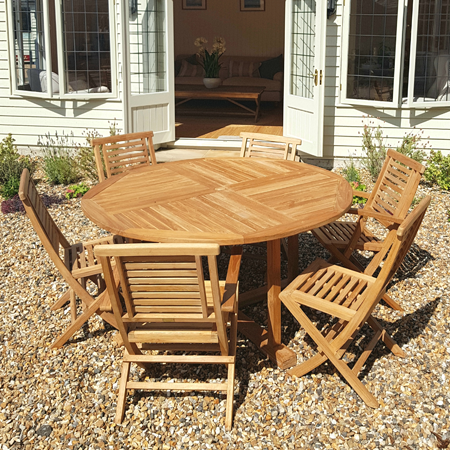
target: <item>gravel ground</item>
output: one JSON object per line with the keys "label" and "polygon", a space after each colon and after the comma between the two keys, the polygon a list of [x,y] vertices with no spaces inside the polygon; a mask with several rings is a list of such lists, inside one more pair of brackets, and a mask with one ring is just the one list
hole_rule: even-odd
{"label": "gravel ground", "polygon": [[[65,289],[65,284],[49,259],[27,217],[20,213],[0,215],[1,226],[0,271],[0,450],[25,449],[183,449],[193,448],[230,449],[342,449],[353,448],[376,449],[425,449],[450,448],[450,360],[449,273],[450,225],[447,214],[450,204],[450,194],[421,184],[417,197],[430,193],[433,200],[406,263],[392,283],[389,293],[406,309],[402,314],[379,304],[375,314],[407,354],[405,359],[398,359],[379,343],[359,376],[382,405],[374,410],[366,406],[331,366],[325,364],[300,379],[293,379],[262,356],[251,343],[240,335],[238,344],[234,426],[230,433],[224,430],[225,399],[221,394],[136,392],[128,397],[126,417],[121,425],[113,424],[122,353],[113,340],[116,331],[95,317],[60,350],[50,350],[51,343],[70,323],[69,307],[53,313],[49,308]],[[50,206],[50,213],[70,241],[92,239],[106,234],[83,216],[78,198]],[[299,363],[312,355],[316,349],[288,311],[282,309],[283,341],[297,353]],[[155,379],[168,378],[220,379],[224,374],[223,368],[205,368],[158,366],[149,376]],[[264,268],[260,262],[246,258],[241,269],[241,290],[247,290],[263,282]],[[300,235],[300,264],[302,269],[318,256],[328,256],[311,234]],[[266,324],[266,312],[262,303],[247,308],[245,313]],[[60,196],[65,190],[40,183],[39,191]],[[133,374],[136,379],[143,374],[138,368]],[[225,255],[220,267],[226,268]]]}

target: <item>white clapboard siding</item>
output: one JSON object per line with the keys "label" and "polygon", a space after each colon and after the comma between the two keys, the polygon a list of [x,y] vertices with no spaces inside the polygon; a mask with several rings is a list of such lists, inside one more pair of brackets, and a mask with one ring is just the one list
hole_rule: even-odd
{"label": "white clapboard siding", "polygon": [[[84,134],[86,130],[95,131],[104,136],[109,135],[110,124],[114,122],[118,129],[123,129],[122,76],[122,65],[118,63],[118,97],[113,99],[73,100],[48,100],[26,97],[15,97],[11,95],[10,91],[5,2],[0,1],[0,141],[11,132],[19,147],[23,148],[37,146],[38,137],[48,133],[69,136],[69,141],[72,141],[71,133],[73,132],[75,142],[86,144]],[[120,5],[117,1],[115,13],[118,22],[115,31],[117,52],[122,48],[120,12]],[[121,61],[120,52],[117,56],[117,60]]]}

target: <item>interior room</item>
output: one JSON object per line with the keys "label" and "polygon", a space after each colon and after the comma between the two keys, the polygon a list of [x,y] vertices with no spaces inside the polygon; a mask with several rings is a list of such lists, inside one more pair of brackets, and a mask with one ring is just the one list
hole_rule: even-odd
{"label": "interior room", "polygon": [[262,86],[260,113],[256,121],[254,114],[249,113],[248,109],[255,110],[255,101],[238,101],[244,106],[240,107],[230,101],[196,99],[183,102],[176,98],[176,138],[185,137],[218,138],[226,136],[239,136],[241,131],[258,132],[282,135],[283,109],[283,81],[285,4],[284,0],[238,0],[225,2],[216,0],[180,0],[174,3],[174,45],[175,67],[175,90],[181,86],[203,86],[204,71],[196,54],[200,48],[193,45],[197,38],[205,38],[208,42],[202,45],[209,53],[212,49],[215,37],[224,38],[225,51],[220,59],[221,67],[219,75],[223,86]]}

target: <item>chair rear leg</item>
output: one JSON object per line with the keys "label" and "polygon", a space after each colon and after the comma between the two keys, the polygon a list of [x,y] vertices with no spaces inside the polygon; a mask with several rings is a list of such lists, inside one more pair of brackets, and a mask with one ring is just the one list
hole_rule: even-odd
{"label": "chair rear leg", "polygon": [[73,289],[70,289],[69,294],[70,292],[70,301],[71,319],[71,323],[74,324],[77,318],[76,298],[75,291],[74,293]]}
{"label": "chair rear leg", "polygon": [[230,431],[232,427],[233,415],[234,392],[235,380],[235,363],[228,365],[228,379],[227,394],[226,407],[225,430]]}
{"label": "chair rear leg", "polygon": [[120,381],[118,397],[117,402],[116,415],[114,421],[117,424],[121,424],[124,416],[125,409],[127,388],[127,384],[130,371],[130,367],[131,363],[129,362],[123,362],[122,365],[121,377]]}

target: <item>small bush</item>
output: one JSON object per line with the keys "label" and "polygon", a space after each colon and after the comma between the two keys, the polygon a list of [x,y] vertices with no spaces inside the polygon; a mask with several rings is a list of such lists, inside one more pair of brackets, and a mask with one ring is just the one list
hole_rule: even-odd
{"label": "small bush", "polygon": [[350,183],[355,182],[360,182],[360,175],[358,170],[355,165],[353,158],[351,158],[349,163],[346,163],[344,169],[343,167],[342,173],[343,177]]}
{"label": "small bush", "polygon": [[410,132],[403,137],[401,145],[396,149],[396,151],[422,164],[426,156],[425,150],[427,146],[427,142],[426,144],[421,143],[422,138],[421,134],[417,134]]}
{"label": "small bush", "polygon": [[23,169],[27,168],[32,176],[35,171],[37,163],[27,156],[21,156],[18,152],[17,148],[14,144],[15,140],[13,139],[11,134],[10,134],[0,142],[0,194],[6,198],[10,198],[17,194],[19,189],[20,179]]}
{"label": "small bush", "polygon": [[[88,146],[78,146],[78,163],[80,172],[83,177],[90,180],[94,182],[98,182],[99,181],[97,168],[93,146],[92,148],[91,143],[91,139],[102,136],[95,130],[86,130],[84,133]],[[111,137],[120,133],[120,129],[117,128],[117,124],[114,122],[109,122],[109,132]],[[101,153],[102,162],[105,175],[106,171],[103,159],[103,155]]]}
{"label": "small bush", "polygon": [[425,180],[431,183],[436,184],[441,188],[445,190],[450,190],[450,155],[444,157],[440,151],[431,151],[430,156],[428,160],[426,169],[424,175]]}
{"label": "small bush", "polygon": [[69,186],[67,190],[65,195],[66,199],[81,197],[87,192],[88,192],[90,188],[83,183],[79,183],[81,184]]}
{"label": "small bush", "polygon": [[99,182],[98,174],[94,152],[93,148],[91,145],[91,139],[101,136],[97,131],[86,130],[84,133],[88,146],[79,146],[77,152],[78,150],[78,162],[79,170],[83,178],[88,179],[94,182]]}
{"label": "small bush", "polygon": [[72,155],[69,149],[71,147],[75,147],[74,143],[69,141],[69,137],[64,135],[60,136],[56,133],[54,139],[49,133],[43,137],[39,137],[38,144],[43,147],[43,169],[47,177],[50,184],[65,184],[65,185],[77,182],[80,178],[77,161]]}
{"label": "small bush", "polygon": [[380,173],[386,156],[386,148],[383,141],[383,133],[380,126],[374,127],[372,121],[368,124],[364,124],[362,150],[366,158],[363,158],[361,163],[365,169],[369,172],[373,180],[375,181]]}

